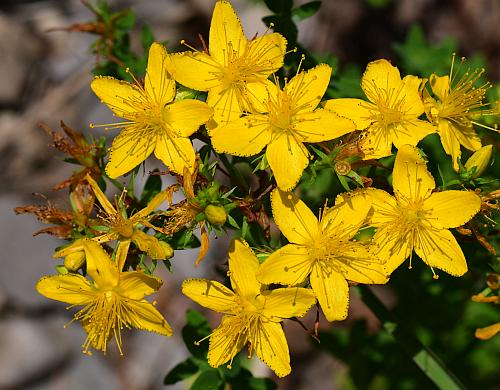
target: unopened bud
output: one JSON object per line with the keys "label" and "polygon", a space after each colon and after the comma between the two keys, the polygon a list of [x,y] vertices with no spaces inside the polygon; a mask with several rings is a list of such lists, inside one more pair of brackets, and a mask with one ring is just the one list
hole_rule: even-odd
{"label": "unopened bud", "polygon": [[159,243],[163,250],[163,259],[165,259],[165,260],[170,258],[174,255],[174,251],[170,244],[166,242],[162,241],[159,241]]}
{"label": "unopened bud", "polygon": [[469,158],[465,164],[465,168],[468,170],[475,168],[475,170],[470,178],[474,179],[482,175],[489,165],[493,150],[493,145],[486,145],[478,150]]}
{"label": "unopened bud", "polygon": [[227,214],[225,210],[222,206],[209,204],[206,208],[205,207],[204,213],[208,221],[212,224],[218,226],[223,226],[227,219]]}
{"label": "unopened bud", "polygon": [[83,265],[85,261],[85,254],[82,250],[77,252],[73,252],[67,255],[64,259],[64,266],[67,270],[72,271],[76,271],[83,266]]}
{"label": "unopened bud", "polygon": [[343,176],[347,175],[351,170],[351,165],[346,161],[339,161],[335,163],[334,169],[337,174]]}

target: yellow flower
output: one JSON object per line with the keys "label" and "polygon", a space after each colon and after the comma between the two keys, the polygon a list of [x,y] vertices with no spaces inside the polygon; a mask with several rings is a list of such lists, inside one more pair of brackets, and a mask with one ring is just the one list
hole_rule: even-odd
{"label": "yellow flower", "polygon": [[483,75],[484,69],[480,71],[477,69],[472,72],[467,72],[456,81],[457,75],[450,72],[451,76],[443,76],[439,77],[435,74],[431,75],[429,82],[437,101],[427,94],[426,99],[428,117],[435,125],[445,152],[452,157],[454,170],[458,171],[459,165],[457,160],[461,155],[460,144],[473,152],[481,148],[481,140],[474,130],[474,117],[478,115],[492,114],[492,110],[483,109],[485,105],[483,101],[486,91],[489,87],[489,83],[476,88],[474,84]]}
{"label": "yellow flower", "polygon": [[185,52],[171,57],[175,68],[174,78],[180,83],[192,89],[203,91],[208,91],[207,104],[214,108],[214,119],[217,123],[222,125],[239,117],[243,110],[247,110],[267,96],[266,87],[268,83],[267,78],[282,66],[286,45],[286,39],[278,33],[269,34],[249,41],[245,36],[239,20],[229,1],[219,0],[215,5],[210,28],[209,43],[209,53],[199,52]]}
{"label": "yellow flower", "polygon": [[368,193],[372,198],[373,215],[370,223],[377,228],[373,241],[377,248],[376,253],[387,260],[386,266],[389,272],[393,271],[410,256],[410,269],[413,249],[428,266],[438,268],[454,276],[460,276],[467,272],[467,264],[463,253],[455,238],[448,229],[457,227],[466,223],[479,211],[481,202],[480,197],[471,191],[452,190],[432,193],[435,186],[434,179],[427,169],[425,161],[415,146],[405,145],[400,147],[396,157],[393,174],[393,185],[395,197],[380,189],[369,189]]}
{"label": "yellow flower", "polygon": [[128,217],[127,216],[125,210],[121,210],[118,206],[115,208],[93,179],[88,174],[86,180],[92,188],[97,199],[102,207],[105,217],[101,219],[109,231],[93,239],[99,243],[103,243],[114,240],[119,240],[119,246],[123,246],[123,250],[127,251],[131,241],[142,251],[146,252],[152,259],[164,260],[172,255],[172,249],[165,243],[167,246],[163,245],[153,236],[146,234],[141,228],[146,227],[154,229],[158,229],[149,222],[150,216],[159,206],[171,196],[168,191],[163,191],[157,194],[148,204],[145,208]]}
{"label": "yellow flower", "polygon": [[158,333],[167,336],[172,335],[172,329],[160,313],[144,297],[158,290],[162,284],[162,280],[156,277],[146,275],[140,271],[126,272],[121,272],[127,255],[127,251],[117,250],[116,263],[112,261],[106,252],[101,248],[99,244],[91,240],[83,240],[82,244],[86,258],[88,275],[92,278],[92,282],[78,274],[71,273],[64,275],[58,275],[42,277],[37,283],[36,288],[38,292],[48,298],[68,303],[72,306],[85,306],[74,315],[74,320],[81,320],[88,337],[83,345],[84,352],[90,354],[90,347],[106,352],[109,340],[114,336],[120,353],[123,354],[121,332],[122,328],[129,328],[133,327]]}
{"label": "yellow flower", "polygon": [[386,283],[387,276],[382,262],[369,251],[368,247],[352,239],[364,223],[371,206],[370,198],[362,193],[344,194],[338,196],[334,208],[325,209],[319,221],[306,204],[293,194],[275,189],[271,195],[273,217],[278,226],[290,243],[270,255],[257,271],[257,279],[265,284],[277,283],[292,285],[302,284],[308,278],[325,316],[328,321],[341,320],[347,317],[349,298],[348,280],[359,283],[371,284]]}
{"label": "yellow flower", "polygon": [[91,88],[102,101],[118,116],[127,120],[111,126],[123,130],[113,141],[110,151],[110,158],[105,170],[110,177],[115,178],[128,172],[141,163],[154,151],[156,157],[163,161],[170,170],[179,174],[183,173],[184,167],[188,167],[191,172],[194,168],[195,153],[191,142],[188,137],[196,131],[200,125],[207,122],[214,112],[206,103],[196,100],[189,99],[173,102],[176,90],[174,80],[171,75],[172,69],[170,58],[162,45],[153,42],[149,51],[149,55],[144,86],[138,83],[132,84],[109,77],[96,77],[91,84]]}
{"label": "yellow flower", "polygon": [[288,345],[280,322],[284,319],[297,316],[302,317],[315,302],[314,295],[311,290],[303,288],[281,288],[273,290],[266,290],[254,277],[260,262],[244,241],[233,241],[229,253],[229,275],[233,291],[218,282],[204,279],[190,279],[183,282],[182,291],[185,295],[204,307],[224,314],[221,323],[210,336],[210,342],[208,354],[208,361],[211,366],[217,367],[232,359],[248,343],[250,357],[253,352],[280,377],[287,376],[291,372]]}
{"label": "yellow flower", "polygon": [[250,156],[258,153],[267,146],[266,157],[279,187],[284,190],[290,190],[296,185],[309,162],[309,153],[303,142],[319,142],[336,138],[355,130],[354,123],[350,120],[339,116],[332,112],[317,107],[328,86],[332,69],[324,63],[306,72],[299,73],[287,83],[282,91],[278,85],[272,85],[259,111],[255,111],[224,126],[216,128],[210,132],[213,146],[216,151],[241,156]]}
{"label": "yellow flower", "polygon": [[358,130],[365,130],[365,136],[360,146],[365,154],[365,159],[379,158],[391,155],[391,148],[393,143],[397,148],[406,144],[415,145],[426,136],[435,131],[431,123],[417,119],[424,111],[424,106],[419,91],[421,80],[414,76],[406,76],[402,80],[398,69],[390,64],[387,60],[382,59],[369,63],[362,77],[361,86],[369,101],[348,98],[344,99],[333,99],[325,102],[325,108],[333,111],[354,121]]}

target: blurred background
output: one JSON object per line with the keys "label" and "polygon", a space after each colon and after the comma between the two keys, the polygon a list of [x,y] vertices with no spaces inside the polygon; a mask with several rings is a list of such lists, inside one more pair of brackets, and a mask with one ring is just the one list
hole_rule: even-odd
{"label": "blurred background", "polygon": [[[91,72],[95,59],[88,48],[96,38],[89,34],[57,30],[74,24],[92,20],[93,14],[78,0],[3,0],[0,5],[0,214],[0,389],[125,389],[136,390],[161,388],[164,375],[189,354],[179,336],[187,307],[196,307],[179,293],[180,282],[187,277],[212,276],[205,271],[225,261],[227,241],[214,239],[207,258],[197,270],[193,267],[196,251],[177,252],[172,260],[174,274],[162,273],[165,284],[156,297],[158,306],[177,332],[169,339],[146,332],[127,332],[124,343],[126,359],[111,351],[106,357],[98,353],[91,357],[82,354],[81,345],[86,337],[78,324],[62,328],[72,317],[62,303],[49,301],[35,293],[34,284],[43,275],[54,273],[55,260],[50,257],[61,241],[44,235],[33,238],[32,233],[44,227],[30,215],[15,216],[13,207],[34,203],[45,204],[45,195],[55,206],[68,207],[66,191],[53,192],[52,187],[71,174],[73,166],[61,162],[61,155],[50,146],[50,140],[37,124],[42,122],[56,130],[61,119],[76,130],[90,134],[89,122],[106,123],[112,116],[90,91]],[[316,15],[299,24],[298,41],[312,53],[335,55],[338,70],[358,76],[370,60],[386,58],[409,69],[417,63],[432,70],[433,61],[447,57],[452,49],[487,66],[489,80],[496,81],[500,78],[500,2],[496,0],[326,0]],[[286,324],[292,355],[293,374],[277,383],[280,389],[415,388],[415,383],[433,386],[423,378],[406,386],[404,378],[421,376],[410,361],[406,365],[399,357],[403,352],[379,335],[380,325],[368,308],[353,294],[349,321],[328,326],[323,320],[322,329],[340,329],[325,336],[323,347],[327,353],[311,347],[312,340],[297,323]],[[480,388],[498,388],[499,338],[491,340],[487,345],[471,340],[477,316],[485,316],[485,326],[495,314],[465,308],[453,318],[447,318],[447,308],[436,304],[444,294],[459,294],[436,286],[435,301],[425,301],[433,294],[421,295],[408,286],[407,309],[418,315],[441,318],[433,324],[445,335],[449,326],[459,323],[462,328],[452,328],[457,335],[436,341],[440,334],[422,336],[444,350],[451,349],[447,362],[456,368],[461,379]],[[196,43],[198,33],[208,36],[213,0],[158,0],[108,2],[115,9],[132,8],[137,16],[137,27],[132,33],[132,47],[142,50],[137,34],[142,24],[149,23],[157,40],[166,41],[169,51],[178,50],[181,38]],[[262,2],[255,0],[233,0],[233,4],[242,21],[248,38],[267,30],[260,20],[270,13]],[[461,291],[454,302],[459,304],[481,289],[481,284],[447,280],[445,275],[441,284]],[[390,289],[382,288],[376,291],[390,307],[397,306]],[[271,375],[264,365],[254,362],[256,375]],[[418,269],[413,272],[425,283],[432,283],[428,274]],[[387,381],[392,373],[402,379],[398,382]],[[169,387],[179,389],[189,387],[185,382]],[[394,277],[396,286],[403,281],[398,272]],[[402,55],[409,45],[414,56]],[[463,361],[464,352],[471,347],[467,360]],[[156,162],[150,161],[147,169],[153,169]],[[314,314],[305,323],[314,322]],[[217,317],[209,317],[213,326]],[[93,134],[102,134],[98,128]]]}

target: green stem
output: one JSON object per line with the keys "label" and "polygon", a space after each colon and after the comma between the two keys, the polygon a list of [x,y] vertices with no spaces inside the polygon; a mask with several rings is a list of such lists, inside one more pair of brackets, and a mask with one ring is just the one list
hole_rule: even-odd
{"label": "green stem", "polygon": [[406,329],[402,324],[387,308],[384,304],[373,292],[370,287],[363,285],[359,285],[359,291],[363,301],[377,317],[383,325],[384,329],[398,342],[422,371],[439,389],[446,390],[458,390],[466,388],[435,354],[432,350],[427,347],[413,334]]}

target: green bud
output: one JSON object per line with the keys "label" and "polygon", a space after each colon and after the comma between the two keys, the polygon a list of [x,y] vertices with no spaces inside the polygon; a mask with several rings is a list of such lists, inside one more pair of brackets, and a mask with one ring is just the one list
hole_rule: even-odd
{"label": "green bud", "polygon": [[67,255],[64,259],[64,266],[67,270],[72,271],[76,271],[83,266],[83,265],[85,261],[85,253],[82,251],[76,251],[78,252],[73,252]]}
{"label": "green bud", "polygon": [[67,269],[66,270],[65,266],[61,265],[57,265],[56,267],[55,265],[55,268],[59,275],[67,275],[69,273]]}
{"label": "green bud", "polygon": [[227,219],[227,214],[225,210],[222,206],[209,204],[206,208],[205,207],[204,213],[208,221],[212,224],[218,226],[223,226]]}
{"label": "green bud", "polygon": [[165,259],[165,260],[170,258],[174,255],[174,251],[170,244],[166,242],[162,241],[159,241],[159,243],[162,248],[164,252],[164,256],[163,259]]}
{"label": "green bud", "polygon": [[482,174],[487,168],[490,162],[493,150],[493,145],[487,145],[473,153],[473,155],[469,158],[465,164],[465,168],[468,170],[475,168],[475,170],[471,177],[473,179],[474,179],[482,175]]}

